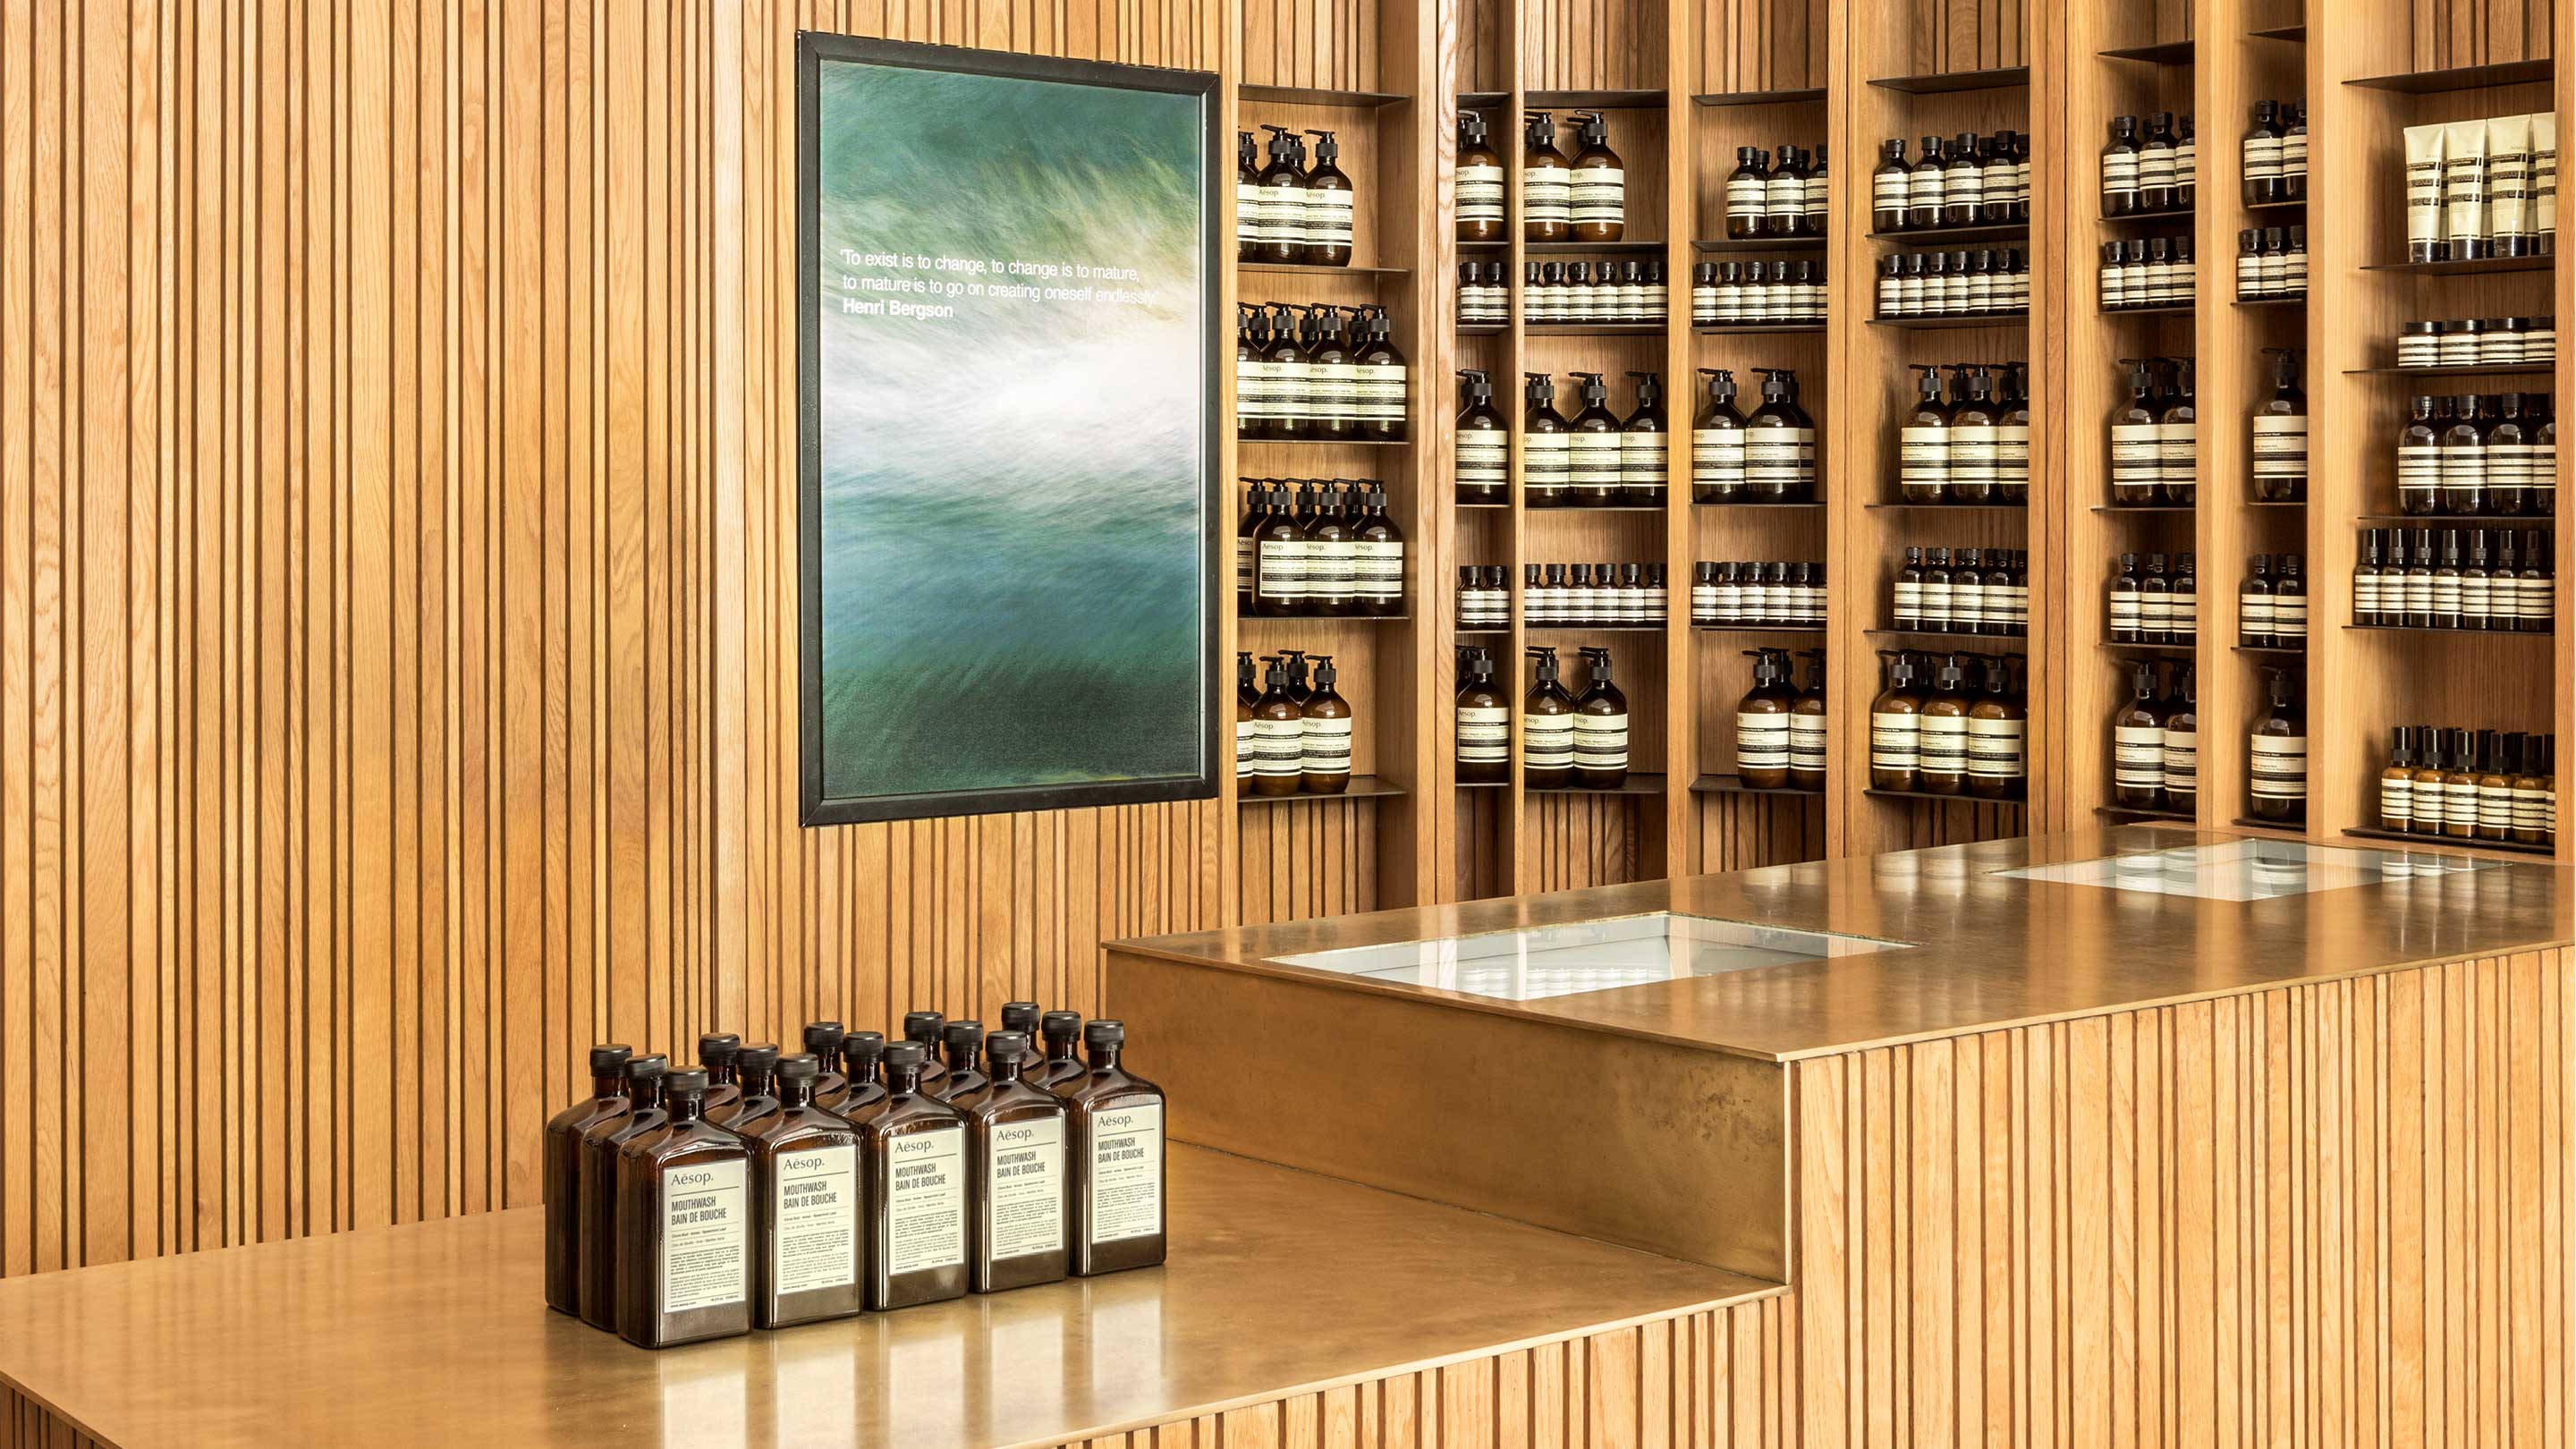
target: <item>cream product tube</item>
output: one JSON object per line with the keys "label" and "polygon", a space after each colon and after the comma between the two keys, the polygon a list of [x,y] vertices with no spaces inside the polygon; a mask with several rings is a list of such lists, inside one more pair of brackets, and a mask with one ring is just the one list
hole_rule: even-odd
{"label": "cream product tube", "polygon": [[2554,252],[2558,159],[2555,137],[2555,112],[2545,111],[2530,116],[2532,163],[2532,214],[2537,254],[2548,255]]}
{"label": "cream product tube", "polygon": [[2482,119],[2447,123],[2443,169],[2445,258],[2456,261],[2485,257],[2486,174],[2488,123]]}
{"label": "cream product tube", "polygon": [[2416,263],[2443,260],[2445,126],[2429,124],[2405,128],[2408,259]]}
{"label": "cream product tube", "polygon": [[2516,257],[2532,253],[2535,229],[2531,217],[2532,156],[2529,115],[2494,118],[2486,123],[2488,148],[2486,225],[2487,256]]}

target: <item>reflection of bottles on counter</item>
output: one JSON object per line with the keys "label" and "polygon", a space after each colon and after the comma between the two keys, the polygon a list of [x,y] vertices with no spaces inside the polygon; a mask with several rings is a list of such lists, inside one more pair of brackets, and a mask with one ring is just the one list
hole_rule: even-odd
{"label": "reflection of bottles on counter", "polygon": [[1707,379],[1707,398],[1694,424],[1692,466],[1694,503],[1738,503],[1749,498],[1745,478],[1745,418],[1735,409],[1736,383],[1730,370],[1703,368],[1698,372]]}
{"label": "reflection of bottles on counter", "polygon": [[2267,706],[2249,732],[2250,811],[2255,818],[2269,822],[2296,824],[2303,821],[2307,790],[2305,717],[2299,704],[2296,678],[2287,669],[2266,669]]}
{"label": "reflection of bottles on counter", "polygon": [[1602,243],[1619,241],[1624,236],[1624,168],[1620,157],[1608,145],[1606,120],[1597,111],[1575,114],[1578,125],[1578,150],[1570,165],[1568,202],[1571,237],[1576,241]]}
{"label": "reflection of bottles on counter", "polygon": [[1574,771],[1576,783],[1594,789],[1617,789],[1624,783],[1629,766],[1630,720],[1627,698],[1612,682],[1612,664],[1609,649],[1589,645],[1578,650],[1587,663],[1588,687],[1574,703]]}
{"label": "reflection of bottles on counter", "polygon": [[1554,119],[1549,112],[1532,112],[1525,115],[1523,170],[1524,240],[1534,242],[1562,242],[1571,238],[1571,169],[1556,145]]}
{"label": "reflection of bottles on counter", "polygon": [[1914,689],[1916,675],[1913,656],[1899,651],[1878,651],[1883,662],[1882,689],[1871,704],[1869,781],[1872,788],[1886,790],[1914,790],[1918,785],[1920,757],[1919,716],[1924,702]]}
{"label": "reflection of bottles on counter", "polygon": [[1457,501],[1462,504],[1508,504],[1509,433],[1504,419],[1492,405],[1492,384],[1484,370],[1461,370],[1463,407],[1456,421],[1456,473]]}
{"label": "reflection of bottles on counter", "polygon": [[1793,749],[1793,727],[1799,696],[1787,681],[1789,672],[1786,651],[1774,648],[1742,651],[1752,661],[1753,687],[1738,700],[1735,723],[1737,772],[1745,786],[1762,789],[1784,788],[1789,783]]}
{"label": "reflection of bottles on counter", "polygon": [[1457,214],[1456,240],[1463,242],[1500,242],[1505,240],[1506,210],[1503,162],[1489,144],[1487,121],[1482,114],[1473,110],[1461,112],[1455,175]]}
{"label": "reflection of bottles on counter", "polygon": [[1530,507],[1556,507],[1571,502],[1571,439],[1566,419],[1552,406],[1556,388],[1551,375],[1541,372],[1525,373],[1524,456],[1524,505]]}
{"label": "reflection of bottles on counter", "polygon": [[1330,655],[1317,654],[1310,657],[1315,667],[1313,692],[1300,707],[1299,766],[1299,791],[1311,795],[1332,795],[1346,792],[1351,774],[1354,725],[1350,704],[1334,689],[1338,675]]}
{"label": "reflection of bottles on counter", "polygon": [[1820,792],[1826,784],[1830,726],[1824,649],[1801,650],[1799,656],[1809,662],[1808,683],[1792,705],[1789,729],[1788,783],[1795,788]]}
{"label": "reflection of bottles on counter", "polygon": [[1251,793],[1261,797],[1281,797],[1298,794],[1302,764],[1303,721],[1299,705],[1287,694],[1285,666],[1277,656],[1265,659],[1264,688],[1253,710],[1252,729],[1255,764]]}
{"label": "reflection of bottles on counter", "polygon": [[1306,134],[1315,138],[1315,163],[1306,176],[1300,261],[1315,265],[1348,266],[1353,253],[1354,192],[1350,178],[1336,164],[1341,150],[1333,130],[1310,130]]}
{"label": "reflection of bottles on counter", "polygon": [[1631,505],[1658,506],[1665,498],[1668,461],[1668,431],[1662,400],[1661,374],[1649,371],[1629,371],[1634,391],[1634,409],[1621,428],[1620,455],[1621,501]]}
{"label": "reflection of bottles on counter", "polygon": [[1495,685],[1492,655],[1480,646],[1460,650],[1461,683],[1456,694],[1456,780],[1461,784],[1500,784],[1508,781],[1510,712],[1506,695]]}
{"label": "reflection of bottles on counter", "polygon": [[2163,808],[2165,720],[2157,702],[2154,664],[2137,660],[2130,665],[2131,699],[2114,714],[2112,721],[2113,766],[2113,799],[2121,807],[2144,810]]}
{"label": "reflection of bottles on counter", "polygon": [[1534,789],[1565,788],[1574,784],[1575,748],[1574,701],[1559,682],[1559,666],[1554,646],[1529,646],[1525,652],[1534,662],[1534,681],[1524,700],[1522,731],[1522,757],[1525,788]]}
{"label": "reflection of bottles on counter", "polygon": [[1979,656],[1983,673],[1981,693],[1968,711],[1968,775],[1965,792],[1974,797],[1989,799],[2019,798],[2025,793],[2027,777],[2027,713],[2011,685],[2009,656]]}

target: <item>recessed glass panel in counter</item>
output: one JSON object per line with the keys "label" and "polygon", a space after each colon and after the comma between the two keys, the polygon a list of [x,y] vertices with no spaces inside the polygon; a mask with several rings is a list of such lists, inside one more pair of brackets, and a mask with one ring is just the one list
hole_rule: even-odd
{"label": "recessed glass panel in counter", "polygon": [[1393,984],[1421,986],[1518,1002],[1910,947],[1903,943],[1659,912],[1640,915],[1277,957],[1279,963],[1340,973]]}
{"label": "recessed glass panel in counter", "polygon": [[1996,871],[2003,877],[2236,902],[2261,900],[2497,866],[2497,862],[2426,851],[2345,848],[2263,839],[2244,839],[2219,844],[2144,850],[2114,856]]}

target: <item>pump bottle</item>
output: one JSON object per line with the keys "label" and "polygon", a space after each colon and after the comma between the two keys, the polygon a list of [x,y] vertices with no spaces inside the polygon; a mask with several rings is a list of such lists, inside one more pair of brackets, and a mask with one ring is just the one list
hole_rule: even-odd
{"label": "pump bottle", "polygon": [[1968,715],[1970,703],[1965,692],[1965,670],[1958,655],[1941,656],[1932,668],[1932,686],[1917,716],[1917,788],[1929,794],[1964,794],[1968,770]]}
{"label": "pump bottle", "polygon": [[2162,479],[2162,431],[2155,396],[2157,388],[2153,359],[2131,358],[2121,360],[2128,369],[2128,398],[2114,410],[2109,421],[2111,504],[2116,507],[2143,507],[2155,504]]}
{"label": "pump bottle", "polygon": [[1291,154],[1303,150],[1291,128],[1265,124],[1262,129],[1271,133],[1267,146],[1269,161],[1255,180],[1262,194],[1260,206],[1260,243],[1255,261],[1270,264],[1295,264],[1304,258],[1306,191],[1304,173]]}
{"label": "pump bottle", "polygon": [[1524,457],[1523,462],[1525,506],[1535,508],[1563,506],[1571,501],[1571,439],[1566,419],[1552,406],[1555,390],[1551,375],[1541,372],[1525,373]]}
{"label": "pump bottle", "polygon": [[1239,262],[1258,262],[1262,239],[1264,197],[1259,178],[1258,149],[1253,132],[1237,131],[1237,171],[1235,181],[1236,254]]}
{"label": "pump bottle", "polygon": [[1869,781],[1872,789],[1910,791],[1918,787],[1920,760],[1919,716],[1923,701],[1914,690],[1915,668],[1912,656],[1898,651],[1877,651],[1884,662],[1881,691],[1871,704]]}
{"label": "pump bottle", "polygon": [[1813,422],[1794,404],[1794,374],[1784,369],[1762,369],[1764,402],[1747,421],[1745,432],[1745,474],[1748,499],[1755,502],[1778,503],[1801,501],[1802,485],[1811,488],[1814,442]]}
{"label": "pump bottle", "polygon": [[1250,793],[1263,797],[1285,797],[1299,793],[1303,756],[1303,717],[1299,705],[1287,696],[1285,667],[1275,656],[1266,661],[1263,691],[1254,707],[1252,722],[1255,769]]}
{"label": "pump bottle", "polygon": [[1354,728],[1351,708],[1334,687],[1338,675],[1330,655],[1312,655],[1315,667],[1313,692],[1300,708],[1300,792],[1312,795],[1337,795],[1345,792],[1350,779]]}
{"label": "pump bottle", "polygon": [[1492,406],[1493,389],[1488,374],[1481,370],[1460,370],[1462,406],[1455,425],[1457,503],[1501,505],[1508,503],[1509,433],[1504,417]]}
{"label": "pump bottle", "polygon": [[1307,437],[1313,412],[1313,382],[1307,349],[1299,340],[1298,318],[1285,304],[1271,304],[1265,357],[1267,382],[1265,416],[1268,437],[1283,440]]}
{"label": "pump bottle", "polygon": [[1524,700],[1522,731],[1523,784],[1529,789],[1567,788],[1575,782],[1575,732],[1574,701],[1559,682],[1559,667],[1554,646],[1531,646],[1525,651],[1534,662],[1534,681]]}
{"label": "pump bottle", "polygon": [[1523,170],[1524,240],[1534,242],[1561,242],[1571,239],[1571,173],[1567,160],[1556,146],[1554,120],[1549,112],[1532,112],[1525,117]]}
{"label": "pump bottle", "polygon": [[2195,809],[2197,792],[2197,722],[2195,669],[2190,663],[2176,666],[2172,693],[2158,706],[2164,722],[2162,781],[2166,809],[2189,815]]}
{"label": "pump bottle", "polygon": [[1403,534],[1389,516],[1386,491],[1378,480],[1363,480],[1364,485],[1353,490],[1361,512],[1351,521],[1352,545],[1357,560],[1357,612],[1370,617],[1399,617],[1405,608],[1406,542]]}
{"label": "pump bottle", "polygon": [[1358,429],[1361,439],[1379,442],[1401,442],[1409,439],[1409,367],[1404,354],[1391,342],[1392,322],[1383,307],[1359,308],[1352,351],[1357,371]]}
{"label": "pump bottle", "polygon": [[1589,645],[1579,651],[1587,663],[1589,679],[1587,690],[1575,701],[1573,720],[1574,777],[1578,784],[1595,789],[1617,789],[1624,783],[1628,769],[1630,728],[1628,701],[1613,683],[1611,657],[1608,649]]}
{"label": "pump bottle", "polygon": [[1503,784],[1508,782],[1510,712],[1506,695],[1494,684],[1492,655],[1480,647],[1460,651],[1461,682],[1456,695],[1456,778],[1461,785]]}
{"label": "pump bottle", "polygon": [[2249,735],[2250,810],[2253,816],[2268,822],[2297,823],[2304,819],[2307,747],[2304,718],[2297,703],[2295,683],[2288,670],[2266,669],[2269,706]]}
{"label": "pump bottle", "polygon": [[1753,686],[1737,703],[1735,740],[1737,775],[1747,787],[1779,790],[1790,783],[1799,695],[1787,682],[1788,669],[1785,650],[1766,648],[1741,652],[1752,661]]}
{"label": "pump bottle", "polygon": [[1578,372],[1580,409],[1569,425],[1569,494],[1573,506],[1605,507],[1617,503],[1622,489],[1622,436],[1618,419],[1605,406],[1608,393],[1603,374]]}
{"label": "pump bottle", "polygon": [[1354,193],[1350,178],[1336,165],[1341,150],[1333,130],[1314,130],[1305,133],[1315,138],[1315,164],[1306,175],[1300,260],[1313,265],[1348,266],[1353,254]]}
{"label": "pump bottle", "polygon": [[1359,376],[1353,350],[1346,339],[1341,311],[1331,306],[1320,305],[1308,308],[1300,327],[1312,337],[1305,356],[1308,412],[1305,437],[1338,442],[1358,436],[1360,424]]}
{"label": "pump bottle", "polygon": [[1745,473],[1745,418],[1733,407],[1737,386],[1730,370],[1703,368],[1698,372],[1707,379],[1705,402],[1693,425],[1693,502],[1704,504],[1725,504],[1745,501],[1748,495]]}
{"label": "pump bottle", "polygon": [[2197,362],[2189,356],[2175,361],[2175,388],[2159,414],[2159,499],[2168,506],[2193,507],[2196,499],[2197,436],[2195,379]]}
{"label": "pump bottle", "polygon": [[1968,775],[1965,786],[1967,795],[1983,799],[2013,799],[2023,794],[2027,773],[2026,740],[2026,712],[2011,694],[2006,657],[1982,656],[1982,691],[1968,711]]}
{"label": "pump bottle", "polygon": [[1991,379],[1983,366],[1963,365],[1957,368],[1953,393],[1960,399],[1950,412],[1948,431],[1948,501],[1965,505],[1993,503],[1997,490],[1996,414],[1991,395]]}
{"label": "pump bottle", "polygon": [[1808,685],[1792,705],[1790,722],[1788,784],[1793,788],[1820,792],[1825,786],[1828,760],[1829,718],[1826,654],[1822,649],[1801,650],[1798,657],[1809,662]]}
{"label": "pump bottle", "polygon": [[2146,811],[2161,808],[2164,775],[2165,721],[2157,706],[2153,664],[2138,660],[2130,665],[2132,698],[2113,715],[2113,798],[2119,806]]}
{"label": "pump bottle", "polygon": [[2298,352],[2294,349],[2268,348],[2264,351],[2274,358],[2274,383],[2271,397],[2258,403],[2251,419],[2251,494],[2257,502],[2280,503],[2304,501],[2308,464],[2308,419],[2305,393],[2299,386]]}
{"label": "pump bottle", "polygon": [[1949,502],[1952,471],[1949,435],[1950,410],[1941,402],[1941,370],[1938,364],[1912,364],[1919,375],[1917,402],[1899,423],[1899,500],[1912,504],[1937,504]]}
{"label": "pump bottle", "polygon": [[1470,110],[1460,114],[1455,189],[1457,208],[1456,241],[1487,243],[1505,241],[1506,213],[1503,161],[1488,143],[1488,125],[1482,113]]}
{"label": "pump bottle", "polygon": [[1620,157],[1608,147],[1606,122],[1599,113],[1585,112],[1572,117],[1579,123],[1577,153],[1571,164],[1569,204],[1571,240],[1602,244],[1621,240],[1624,233],[1624,168]]}
{"label": "pump bottle", "polygon": [[1630,371],[1636,406],[1622,426],[1620,450],[1621,502],[1633,506],[1659,507],[1665,499],[1668,462],[1668,433],[1662,398],[1663,386],[1659,372]]}

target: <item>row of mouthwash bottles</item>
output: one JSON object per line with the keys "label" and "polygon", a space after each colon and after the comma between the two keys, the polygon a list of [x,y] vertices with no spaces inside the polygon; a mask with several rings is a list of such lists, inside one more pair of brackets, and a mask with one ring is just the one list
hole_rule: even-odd
{"label": "row of mouthwash bottles", "polygon": [[[1624,163],[1610,147],[1607,121],[1597,112],[1574,113],[1578,140],[1571,160],[1557,145],[1557,124],[1550,112],[1526,112],[1522,177],[1525,240],[1533,242],[1617,242],[1624,237]],[[1499,243],[1509,240],[1503,160],[1490,144],[1488,124],[1483,114],[1469,110],[1461,114],[1455,173],[1456,240],[1471,243]]]}
{"label": "row of mouthwash bottles", "polygon": [[2381,830],[2467,841],[2555,846],[2554,735],[2419,725],[2394,727],[2387,761],[2379,777],[2379,822]]}
{"label": "row of mouthwash bottles", "polygon": [[1868,774],[1870,789],[1999,800],[2024,798],[2027,786],[2027,662],[2022,654],[1919,654],[1909,651],[1877,651],[1882,663],[1882,689],[1871,703]]}
{"label": "row of mouthwash bottles", "polygon": [[1336,689],[1338,674],[1331,655],[1291,650],[1261,657],[1260,687],[1255,689],[1254,658],[1248,651],[1237,654],[1236,777],[1250,796],[1273,798],[1300,795],[1338,795],[1346,792],[1351,775],[1354,722],[1352,706]]}
{"label": "row of mouthwash bottles", "polygon": [[1253,132],[1237,132],[1238,167],[1236,181],[1237,260],[1256,264],[1346,266],[1353,260],[1355,195],[1351,178],[1337,166],[1341,150],[1333,130],[1309,130],[1302,134],[1315,138],[1314,165],[1307,167],[1305,146],[1297,130],[1267,124],[1260,128],[1269,133],[1266,165],[1262,165]]}
{"label": "row of mouthwash bottles", "polygon": [[800,1053],[718,1032],[699,1037],[697,1068],[614,1044],[590,1049],[591,1094],[552,1117],[543,1128],[547,1304],[650,1349],[1161,1264],[1165,1258],[1163,1093],[1123,1066],[1124,1025],[1012,1002],[988,1039],[980,1023],[911,1012],[897,1041],[823,1021],[805,1026]]}
{"label": "row of mouthwash bottles", "polygon": [[[1917,401],[1898,423],[1898,500],[1917,505],[2026,505],[2029,496],[2031,411],[2024,363],[2001,364],[1967,363],[1908,365],[1919,373]],[[1942,373],[1952,374],[1950,399],[1942,397]]]}
{"label": "row of mouthwash bottles", "polygon": [[1274,303],[1239,303],[1236,345],[1236,425],[1239,439],[1254,441],[1297,440],[1397,443],[1408,439],[1408,363],[1391,341],[1392,323],[1383,307],[1317,304],[1303,308]]}
{"label": "row of mouthwash bottles", "polygon": [[1789,651],[1775,647],[1743,651],[1752,660],[1752,688],[1738,700],[1735,724],[1736,774],[1747,788],[1821,791],[1825,785],[1829,728],[1824,649],[1801,650],[1796,657],[1810,661],[1805,689],[1797,687]]}
{"label": "row of mouthwash bottles", "polygon": [[2127,398],[2113,408],[2107,423],[2110,503],[2115,507],[2191,506],[2196,500],[2197,424],[2193,358],[2128,358],[2120,361],[2127,370]]}
{"label": "row of mouthwash bottles", "polygon": [[[2110,723],[2113,768],[2112,797],[2115,805],[2131,811],[2189,814],[2195,809],[2197,794],[2197,724],[2195,671],[2187,662],[2162,667],[2152,660],[2129,663],[2131,698],[2116,709]],[[2166,683],[2160,689],[2159,672],[2165,673]]]}
{"label": "row of mouthwash bottles", "polygon": [[2397,440],[2397,512],[2410,516],[2473,515],[2549,517],[2555,512],[2555,427],[2549,393],[2506,393],[2496,395],[2416,396]]}
{"label": "row of mouthwash bottles", "polygon": [[1236,538],[1236,586],[1238,615],[1273,617],[1400,617],[1405,611],[1406,539],[1389,515],[1385,490],[1376,479],[1246,479],[1248,504]]}
{"label": "row of mouthwash bottles", "polygon": [[[1596,646],[1580,647],[1589,679],[1579,696],[1562,684],[1556,647],[1531,646],[1525,651],[1533,663],[1533,683],[1524,697],[1520,740],[1525,788],[1615,790],[1625,784],[1629,762],[1629,706],[1625,696],[1613,683],[1610,650]],[[1494,683],[1494,662],[1490,651],[1478,645],[1459,650],[1460,685],[1456,697],[1457,781],[1463,785],[1508,783],[1510,768],[1511,712],[1508,696]]]}

